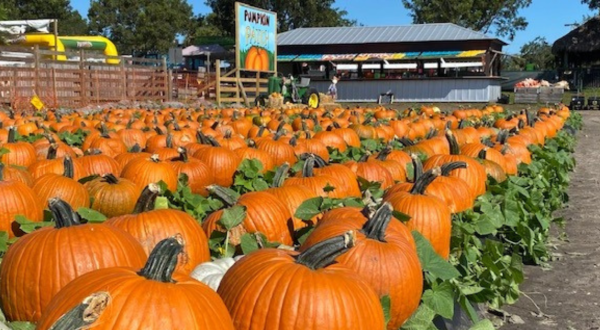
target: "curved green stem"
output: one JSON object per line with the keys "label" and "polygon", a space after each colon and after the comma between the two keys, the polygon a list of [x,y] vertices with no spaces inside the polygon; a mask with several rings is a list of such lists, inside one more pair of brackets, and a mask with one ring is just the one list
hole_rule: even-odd
{"label": "curved green stem", "polygon": [[181,237],[170,237],[159,242],[152,251],[143,269],[138,272],[138,275],[142,276],[148,279],[165,283],[174,283],[172,276],[176,268],[179,254],[183,251],[183,242]]}
{"label": "curved green stem", "polygon": [[445,134],[450,146],[450,154],[453,155],[459,155],[460,153],[460,148],[456,139],[454,135],[451,130],[447,130]]}
{"label": "curved green stem", "polygon": [[217,185],[211,185],[206,188],[209,192],[213,194],[223,201],[226,205],[230,206],[234,206],[237,202],[239,198],[240,197],[232,195],[228,189],[224,187]]}
{"label": "curved green stem", "polygon": [[102,180],[110,184],[118,184],[119,182],[118,178],[113,174],[111,173],[109,173],[102,176]]}
{"label": "curved green stem", "polygon": [[283,184],[288,175],[289,169],[290,169],[290,165],[286,162],[277,168],[273,180],[273,187],[281,187]]}
{"label": "curved green stem", "polygon": [[59,198],[53,198],[49,200],[48,206],[51,213],[55,222],[55,229],[65,228],[82,224],[80,216],[76,213],[68,203],[64,201]]}
{"label": "curved green stem", "polygon": [[71,157],[67,155],[64,159],[63,164],[64,169],[63,176],[67,177],[72,179],[74,176],[74,166],[73,161]]}
{"label": "curved green stem", "polygon": [[410,192],[411,194],[416,195],[418,194],[423,195],[427,187],[439,176],[441,172],[440,168],[435,168],[424,173],[416,180]]}
{"label": "curved green stem", "polygon": [[379,208],[362,227],[362,231],[368,238],[380,241],[381,242],[385,242],[385,234],[388,227],[392,218],[392,213],[393,209],[390,203],[385,203],[379,207]]}
{"label": "curved green stem", "polygon": [[149,211],[154,210],[155,202],[160,193],[160,189],[158,185],[154,183],[152,183],[145,187],[137,201],[133,211],[134,214],[138,214]]}
{"label": "curved green stem", "polygon": [[92,324],[98,320],[110,302],[111,298],[108,292],[97,292],[85,298],[82,303],[80,303],[58,319],[49,329],[52,330],[63,330],[84,329],[88,329]]}
{"label": "curved green stem", "polygon": [[353,247],[355,242],[355,234],[352,230],[342,235],[325,240],[314,245],[303,252],[296,257],[296,263],[303,265],[313,270],[321,269],[333,263],[337,257],[343,254]]}
{"label": "curved green stem", "polygon": [[450,172],[456,169],[465,168],[467,168],[467,163],[463,161],[455,161],[457,162],[452,162],[444,164],[441,167],[441,175],[443,176],[447,176],[451,173]]}

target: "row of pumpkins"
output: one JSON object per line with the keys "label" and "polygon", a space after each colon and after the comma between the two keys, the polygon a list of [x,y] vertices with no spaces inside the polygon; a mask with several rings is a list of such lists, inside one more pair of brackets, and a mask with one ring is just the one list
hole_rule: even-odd
{"label": "row of pumpkins", "polygon": [[[287,110],[227,109],[220,112],[212,110],[167,109],[159,111],[107,110],[97,114],[60,116],[49,112],[46,118],[11,114],[0,119],[8,128],[0,133],[3,154],[0,165],[0,229],[20,238],[8,248],[0,268],[0,300],[7,320],[36,322],[39,329],[68,329],[92,325],[96,329],[369,329],[398,329],[418,307],[422,291],[422,272],[411,231],[418,230],[441,256],[448,259],[451,233],[451,215],[471,208],[476,197],[486,192],[487,174],[499,181],[517,173],[517,164],[532,161],[527,147],[555,136],[569,115],[569,109],[540,109],[534,119],[526,112],[490,122],[494,127],[485,126],[485,118],[503,109],[494,106],[483,110],[458,110],[450,115],[435,112],[429,108],[399,112],[382,108]],[[179,174],[186,174],[193,193],[219,196],[228,206],[241,205],[247,209],[244,221],[230,232],[230,244],[239,245],[242,234],[261,232],[270,241],[293,247],[297,230],[317,224],[304,243],[294,249],[261,249],[248,255],[211,261],[207,238],[215,231],[225,231],[220,222],[224,210],[213,212],[201,223],[183,211],[154,208],[159,180],[175,191]],[[385,192],[382,202],[371,200],[365,209],[346,207],[333,209],[307,222],[293,216],[302,202],[318,196],[339,198],[361,197],[358,178],[380,183]],[[242,159],[259,159],[264,171],[277,170],[273,188],[232,197],[227,190]],[[405,147],[400,151],[388,146],[380,152],[340,164],[331,163],[328,147],[340,150],[360,146],[362,137],[400,141]],[[23,215],[32,221],[42,221],[44,209],[50,209],[55,225],[22,235],[14,216]],[[89,206],[110,218],[102,224],[83,223],[75,210]],[[80,148],[69,146],[57,137],[64,132],[74,133],[81,129],[90,131]],[[386,326],[379,299],[383,295],[391,296],[391,320]],[[16,135],[44,134],[44,138],[31,143],[15,141]],[[286,171],[301,158],[304,162],[302,170],[289,178]],[[393,210],[412,217],[405,225],[393,218]],[[467,119],[481,123],[478,127],[463,127]],[[412,164],[412,182],[407,182],[407,164]],[[92,174],[99,177],[82,184],[77,181]]]}

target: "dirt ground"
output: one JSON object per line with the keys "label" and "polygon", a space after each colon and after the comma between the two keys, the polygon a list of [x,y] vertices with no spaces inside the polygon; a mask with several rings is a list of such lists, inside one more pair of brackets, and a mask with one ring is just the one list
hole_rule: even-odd
{"label": "dirt ground", "polygon": [[566,240],[552,239],[556,246],[552,253],[555,259],[551,264],[552,268],[544,271],[541,267],[526,267],[526,281],[521,286],[521,290],[524,294],[517,304],[503,308],[508,314],[506,319],[511,319],[501,329],[506,330],[539,329],[582,330],[600,330],[600,165],[600,111],[584,111],[584,129],[579,134],[579,140],[575,155],[577,166],[575,172],[571,176],[571,184],[569,189],[570,201],[568,208],[560,212],[566,220]]}

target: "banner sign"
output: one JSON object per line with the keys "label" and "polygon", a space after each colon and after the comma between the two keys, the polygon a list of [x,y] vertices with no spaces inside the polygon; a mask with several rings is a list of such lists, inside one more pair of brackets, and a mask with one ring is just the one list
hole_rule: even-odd
{"label": "banner sign", "polygon": [[277,17],[276,13],[250,6],[242,3],[236,2],[236,38],[237,42],[236,55],[237,66],[240,70],[255,71],[270,71],[275,72],[277,69],[277,45],[276,41],[277,31]]}

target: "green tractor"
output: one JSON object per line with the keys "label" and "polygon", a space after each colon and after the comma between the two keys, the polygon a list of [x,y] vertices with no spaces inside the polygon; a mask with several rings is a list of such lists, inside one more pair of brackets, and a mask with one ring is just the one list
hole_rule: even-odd
{"label": "green tractor", "polygon": [[300,104],[299,103],[307,105],[311,108],[318,108],[320,104],[320,99],[319,92],[315,89],[310,87],[310,78],[302,77],[300,79],[296,79],[291,74],[288,78],[276,75],[269,77],[268,88],[268,94],[262,94],[257,96],[255,100],[255,106],[266,106],[269,94],[276,93],[280,93],[283,97],[283,103],[285,104],[289,103]]}

